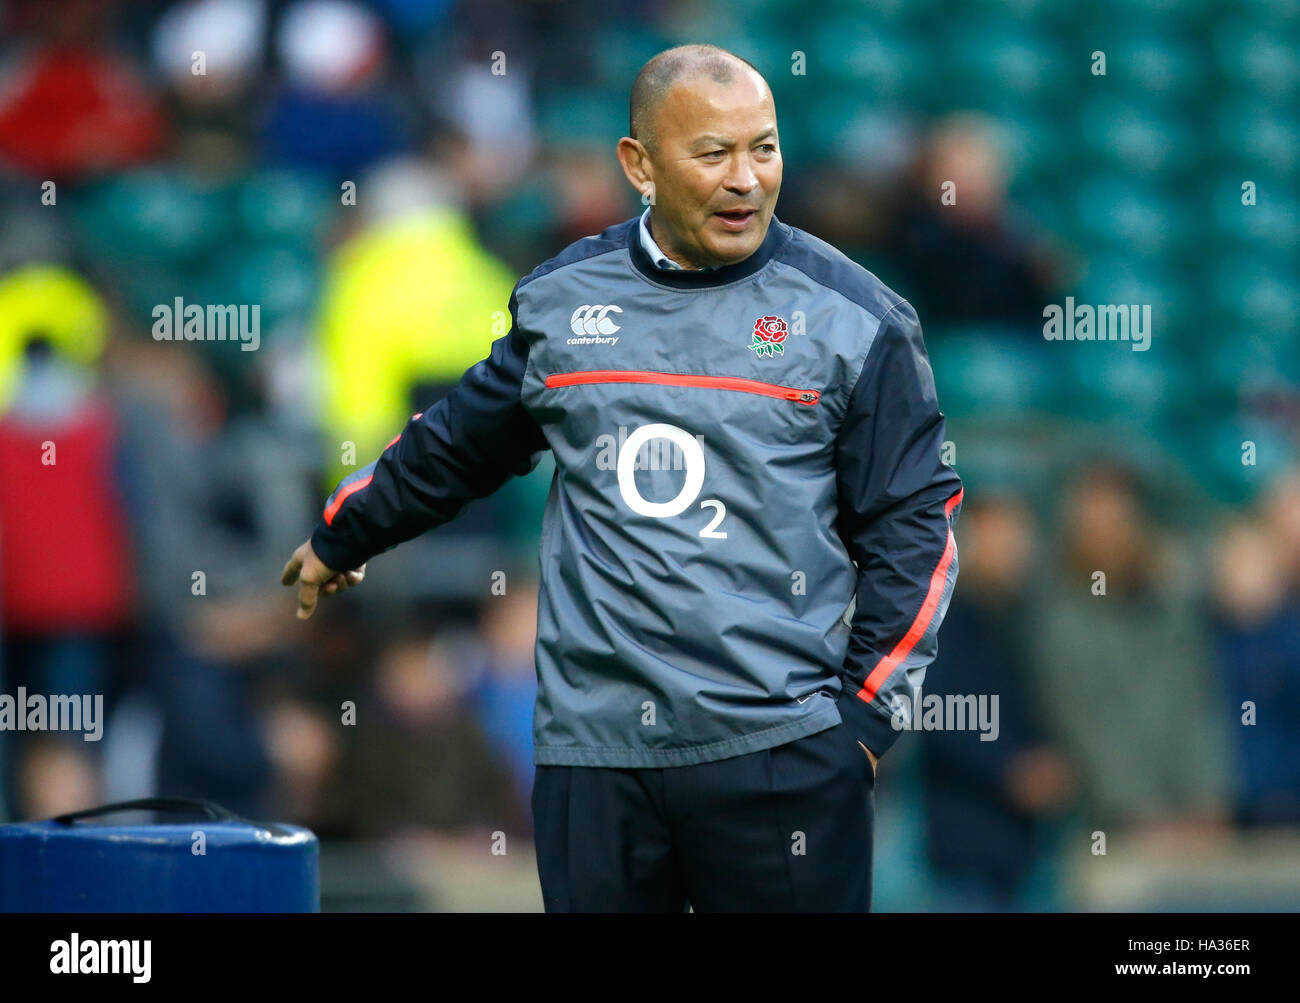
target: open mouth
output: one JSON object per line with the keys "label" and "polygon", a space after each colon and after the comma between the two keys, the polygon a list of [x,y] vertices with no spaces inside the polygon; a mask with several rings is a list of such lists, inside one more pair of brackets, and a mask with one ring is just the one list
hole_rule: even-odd
{"label": "open mouth", "polygon": [[756,211],[751,209],[741,209],[713,213],[722,223],[725,228],[732,230],[743,230],[752,218],[756,215]]}

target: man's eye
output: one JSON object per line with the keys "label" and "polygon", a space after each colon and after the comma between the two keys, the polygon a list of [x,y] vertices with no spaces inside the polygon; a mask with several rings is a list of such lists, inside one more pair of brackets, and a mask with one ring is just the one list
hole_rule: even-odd
{"label": "man's eye", "polygon": [[724,155],[725,151],[719,150],[705,152],[704,156],[709,157],[713,157],[720,156]]}
{"label": "man's eye", "polygon": [[775,144],[764,144],[759,148],[770,153],[774,153],[776,150]]}

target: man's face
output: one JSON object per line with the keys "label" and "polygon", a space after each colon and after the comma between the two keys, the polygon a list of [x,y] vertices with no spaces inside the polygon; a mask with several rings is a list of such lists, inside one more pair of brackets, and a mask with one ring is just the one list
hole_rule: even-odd
{"label": "man's face", "polygon": [[707,77],[676,82],[667,93],[656,117],[656,147],[649,152],[655,195],[651,216],[655,239],[672,258],[684,258],[693,265],[718,266],[742,261],[757,250],[768,231],[783,176],[773,100],[762,79],[753,71],[738,69],[731,83],[720,84]]}

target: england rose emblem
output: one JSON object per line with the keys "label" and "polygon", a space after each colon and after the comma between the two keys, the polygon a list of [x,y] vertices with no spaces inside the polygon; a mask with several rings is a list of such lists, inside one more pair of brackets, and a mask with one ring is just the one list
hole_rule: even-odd
{"label": "england rose emblem", "polygon": [[764,316],[755,322],[750,348],[760,357],[783,354],[783,344],[788,334],[788,330],[785,320],[778,316]]}

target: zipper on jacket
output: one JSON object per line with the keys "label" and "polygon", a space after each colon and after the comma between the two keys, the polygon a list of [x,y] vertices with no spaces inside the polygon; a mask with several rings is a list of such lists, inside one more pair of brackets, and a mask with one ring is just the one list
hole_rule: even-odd
{"label": "zipper on jacket", "polygon": [[820,395],[818,390],[795,388],[746,378],[681,374],[651,371],[609,370],[597,370],[553,374],[546,376],[545,387],[552,388],[597,383],[638,383],[697,387],[748,392],[797,402],[810,406],[818,402]]}

